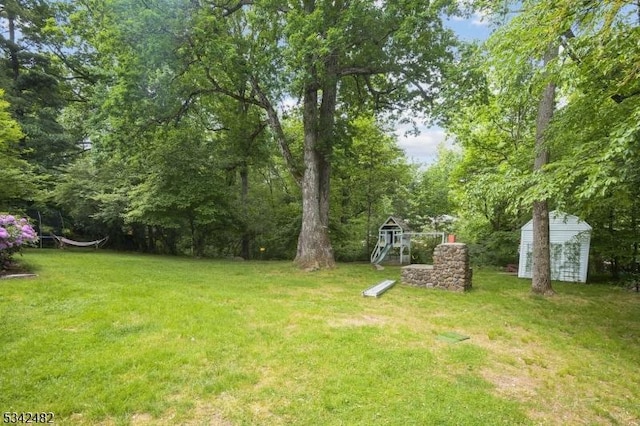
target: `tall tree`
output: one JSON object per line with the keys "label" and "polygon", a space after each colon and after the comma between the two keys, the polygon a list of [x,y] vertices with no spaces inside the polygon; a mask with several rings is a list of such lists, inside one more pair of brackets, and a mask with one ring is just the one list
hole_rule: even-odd
{"label": "tall tree", "polygon": [[[366,103],[366,97],[374,107],[430,107],[444,74],[444,63],[452,57],[453,36],[442,24],[441,13],[448,2],[433,3],[425,1],[379,2],[359,1],[355,2],[306,0],[299,3],[271,0],[261,2],[245,1],[218,3],[199,9],[189,39],[191,58],[188,62],[201,68],[207,89],[238,98],[233,88],[238,75],[248,75],[251,86],[249,101],[263,108],[291,173],[300,184],[302,193],[302,224],[295,263],[308,270],[334,266],[334,257],[329,234],[330,180],[335,139],[335,117],[339,103]],[[303,170],[294,162],[289,143],[282,130],[279,103],[291,98],[298,99],[303,111]]]}
{"label": "tall tree", "polygon": [[[571,206],[573,212],[588,218],[590,213],[605,211],[614,194],[632,194],[637,183],[637,147],[639,131],[640,90],[637,64],[640,58],[637,42],[640,29],[638,1],[611,1],[532,0],[519,2],[504,2],[499,5],[517,4],[518,12],[489,39],[491,66],[489,74],[511,73],[518,76],[518,71],[532,66],[539,69],[521,82],[521,92],[541,101],[539,107],[541,125],[529,125],[529,129],[537,127],[538,142],[544,141],[543,147],[535,150],[540,168],[535,174],[526,173],[522,163],[516,168],[511,168],[505,188],[521,188],[507,205],[511,209],[543,200],[561,208]],[[560,44],[562,48],[556,59],[549,60],[540,68],[548,48]],[[552,91],[557,91],[563,102],[554,110],[549,108],[552,103]],[[554,160],[543,166],[546,150],[553,150]],[[495,7],[495,2],[478,1],[474,3]],[[491,87],[491,93],[503,86],[499,83]],[[620,200],[623,207],[629,204],[624,195]],[[542,284],[542,292],[551,289]],[[550,81],[557,85],[551,90]]]}
{"label": "tall tree", "polygon": [[485,45],[473,50],[461,69],[465,75],[474,76],[469,95],[457,99],[446,124],[447,130],[463,149],[462,156],[452,173],[451,185],[457,214],[456,231],[467,241],[481,247],[481,258],[477,261],[501,266],[517,261],[517,244],[519,227],[530,218],[531,203],[524,200],[522,196],[530,185],[534,159],[536,103],[531,94],[530,86],[535,74],[534,63],[527,61],[513,64],[502,57],[507,53],[499,43],[505,39],[499,35],[489,39]]}
{"label": "tall tree", "polygon": [[411,211],[408,217],[414,229],[420,229],[441,231],[443,216],[455,214],[455,211],[451,188],[451,182],[454,170],[462,160],[459,152],[440,145],[438,149],[438,157],[436,162],[427,166],[424,170],[418,172],[415,181],[410,190],[411,196]]}
{"label": "tall tree", "polygon": [[[76,133],[86,135],[91,144],[93,160],[110,170],[113,157],[124,163],[122,185],[108,184],[92,196],[106,212],[114,213],[130,227],[146,226],[146,236],[171,237],[170,250],[176,252],[180,234],[186,229],[192,253],[200,255],[213,238],[204,238],[216,226],[216,245],[236,237],[242,228],[241,254],[247,256],[250,251],[251,225],[249,217],[249,172],[251,167],[270,160],[270,152],[266,146],[264,115],[254,104],[242,100],[250,84],[239,74],[233,89],[234,97],[226,98],[193,82],[200,76],[181,61],[185,41],[184,18],[189,9],[177,1],[141,3],[125,1],[89,2],[75,7],[64,32],[87,38],[82,51],[92,52],[85,45],[91,45],[99,53],[90,55],[89,65],[100,65],[101,73],[92,76],[96,79],[95,90],[84,92],[91,97],[77,109],[67,109],[68,117],[87,117]],[[64,186],[65,195],[76,189],[86,169],[84,161],[73,170],[80,179],[71,178]],[[113,223],[114,215],[95,212],[94,216]],[[230,197],[237,189],[240,199],[231,206]],[[224,232],[219,231],[224,220],[228,223]],[[236,174],[242,183],[236,186]],[[156,246],[153,240],[146,247]],[[92,32],[88,27],[101,29]],[[228,220],[233,213],[235,221]]]}
{"label": "tall tree", "polygon": [[18,157],[17,143],[23,136],[18,123],[13,118],[8,111],[9,107],[9,103],[4,100],[4,92],[0,88],[0,163],[2,166],[0,169],[0,181],[3,183],[0,186],[0,211],[5,211],[16,207],[14,203],[24,200],[29,200],[34,198],[35,186],[35,178],[33,174],[32,169],[28,163]]}
{"label": "tall tree", "polygon": [[[265,121],[260,109],[251,103],[228,98],[216,99],[217,104],[212,106],[211,111],[214,110],[221,127],[220,136],[218,140],[224,147],[220,154],[224,159],[224,168],[232,175],[236,174],[240,182],[236,220],[242,229],[240,248],[240,256],[246,259],[252,258],[251,244],[253,235],[253,228],[250,216],[250,176],[252,169],[265,164],[271,160]],[[238,95],[243,96],[241,90]]]}
{"label": "tall tree", "polygon": [[4,89],[14,117],[21,125],[24,135],[20,142],[21,156],[39,167],[40,171],[52,172],[56,167],[68,161],[69,156],[77,152],[76,142],[69,138],[59,120],[60,113],[69,100],[69,89],[66,83],[69,75],[63,65],[51,51],[56,43],[47,37],[48,22],[57,20],[58,14],[56,3],[38,0],[10,0],[0,5],[1,23],[7,26],[8,31],[0,34],[0,87]]}
{"label": "tall tree", "polygon": [[[538,199],[533,201],[533,247],[532,290],[536,294],[549,295],[554,294],[551,283],[551,262],[550,243],[549,210],[547,199]],[[550,160],[550,153],[546,141],[546,133],[553,116],[555,108],[556,85],[554,81],[549,81],[544,88],[538,108],[536,124],[535,158],[534,163],[534,172],[543,173],[544,167],[548,165]],[[545,54],[543,61],[543,66],[548,66],[557,56],[558,47],[553,43]]]}
{"label": "tall tree", "polygon": [[[523,14],[517,20],[526,25],[536,22],[540,29],[537,36],[520,43],[533,52],[546,50],[543,75],[547,81],[539,111],[537,142],[544,138],[544,149],[537,151],[536,165],[540,165],[540,173],[534,177],[535,186],[529,194],[535,202],[552,196],[559,205],[571,204],[577,207],[576,198],[588,198],[595,202],[594,194],[610,192],[615,184],[617,190],[635,182],[635,173],[628,166],[633,167],[635,155],[625,155],[629,160],[621,161],[620,148],[633,146],[638,140],[638,124],[626,119],[637,112],[640,105],[637,67],[630,65],[639,61],[637,42],[640,25],[638,18],[639,4],[634,1],[601,2],[597,1],[574,2],[564,1],[560,2],[536,1],[526,2]],[[533,291],[544,294],[553,292],[546,271],[546,261],[540,263],[539,271],[534,260]],[[552,104],[556,85],[548,81],[558,83],[566,105],[554,113]],[[544,229],[547,215],[543,213],[543,204],[534,203],[534,229],[537,223]],[[553,147],[557,152],[552,163],[544,165],[544,150]],[[592,133],[585,139],[581,136],[597,128],[598,136]],[[546,254],[536,253],[534,246],[534,258],[547,258]],[[558,56],[557,46],[561,43],[563,47],[562,55]],[[541,247],[548,246],[542,241]],[[534,242],[542,240],[534,237]]]}
{"label": "tall tree", "polygon": [[331,213],[333,218],[330,223],[336,255],[343,259],[368,259],[372,249],[372,245],[377,239],[377,230],[379,223],[390,215],[403,213],[392,209],[398,206],[399,199],[406,199],[411,178],[412,169],[407,163],[403,152],[389,128],[371,116],[360,116],[351,120],[346,127],[341,143],[336,143],[333,159],[334,164],[332,176],[333,182]]}
{"label": "tall tree", "polygon": [[[442,25],[443,13],[455,9],[455,1],[406,0],[395,2],[305,0],[301,2],[278,0],[252,1],[153,1],[136,4],[122,0],[84,2],[92,26],[98,30],[94,37],[96,48],[112,55],[102,63],[119,75],[118,82],[109,84],[109,103],[132,113],[126,118],[109,117],[119,123],[120,139],[125,140],[136,134],[136,129],[146,125],[162,111],[153,96],[166,90],[178,94],[185,109],[221,94],[242,103],[252,104],[262,109],[290,173],[300,185],[302,196],[302,218],[296,260],[300,267],[311,270],[335,265],[329,233],[330,186],[336,135],[336,118],[340,106],[346,106],[343,111],[360,108],[372,111],[418,109],[432,111],[439,89],[448,69],[446,65],[454,55],[454,36]],[[303,135],[302,168],[291,152],[290,141],[283,131],[282,121],[292,100],[302,108]],[[151,70],[168,75],[167,86],[148,87],[147,94],[137,82],[148,79]],[[131,103],[147,111],[145,117],[135,116]]]}

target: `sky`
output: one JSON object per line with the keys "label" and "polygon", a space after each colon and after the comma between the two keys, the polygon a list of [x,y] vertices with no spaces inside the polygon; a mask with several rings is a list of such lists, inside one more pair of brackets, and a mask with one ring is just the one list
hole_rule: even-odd
{"label": "sky", "polygon": [[[403,125],[401,124],[396,127],[396,133],[399,145],[404,151],[409,161],[413,163],[428,165],[434,163],[437,159],[437,149],[440,144],[445,144],[445,146],[453,146],[453,141],[442,128],[422,126],[418,128],[420,132],[417,136],[405,134],[413,128],[409,125]],[[447,25],[455,31],[461,39],[467,41],[484,40],[489,36],[491,29],[488,20],[481,15],[477,13],[468,19],[454,18],[448,21]]]}

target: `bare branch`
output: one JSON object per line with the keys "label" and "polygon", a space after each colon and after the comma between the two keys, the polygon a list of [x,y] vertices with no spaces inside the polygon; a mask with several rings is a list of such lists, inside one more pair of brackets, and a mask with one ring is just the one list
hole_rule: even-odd
{"label": "bare branch", "polygon": [[619,104],[620,103],[626,99],[636,96],[640,95],[640,90],[639,90],[627,95],[616,94],[611,96],[611,99],[615,101],[615,102]]}
{"label": "bare branch", "polygon": [[429,95],[429,94],[420,84],[413,80],[408,80],[408,82],[414,86],[417,90],[423,99],[431,105],[433,105],[433,99],[434,99],[433,95]]}
{"label": "bare branch", "polygon": [[255,140],[260,133],[266,128],[268,123],[263,121],[264,122],[260,122],[256,129],[252,133],[249,137],[249,138],[251,141]]}
{"label": "bare branch", "polygon": [[229,7],[223,7],[224,11],[222,16],[225,17],[229,16],[243,7],[249,5],[251,5],[255,2],[252,0],[239,0],[237,4],[233,6]]}
{"label": "bare branch", "polygon": [[575,38],[575,35],[571,29],[569,29],[563,33],[560,39],[561,44],[571,59],[577,63],[577,64],[581,64],[582,62],[568,42],[569,39]]}
{"label": "bare branch", "polygon": [[356,75],[366,76],[385,73],[385,70],[379,68],[361,67],[347,67],[339,70],[338,74],[340,77]]}
{"label": "bare branch", "polygon": [[256,79],[252,77],[251,82],[253,90],[257,95],[262,107],[266,110],[269,124],[275,135],[278,146],[282,155],[285,160],[286,165],[290,173],[298,185],[301,186],[302,182],[302,175],[288,145],[287,139],[277,113]]}
{"label": "bare branch", "polygon": [[260,101],[250,97],[246,97],[231,90],[229,90],[220,85],[217,80],[213,77],[211,73],[210,68],[205,67],[205,73],[208,81],[213,87],[214,91],[241,102],[252,104],[262,108],[266,108],[266,106]]}

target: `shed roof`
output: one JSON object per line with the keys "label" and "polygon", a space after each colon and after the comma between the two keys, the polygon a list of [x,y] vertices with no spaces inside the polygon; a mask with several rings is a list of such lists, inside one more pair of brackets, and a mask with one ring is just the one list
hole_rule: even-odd
{"label": "shed roof", "polygon": [[[556,210],[549,212],[550,222],[549,221],[550,231],[557,230],[589,231],[593,229],[589,224],[581,220],[579,217]],[[525,224],[521,229],[524,231],[529,231],[533,229],[533,219]]]}

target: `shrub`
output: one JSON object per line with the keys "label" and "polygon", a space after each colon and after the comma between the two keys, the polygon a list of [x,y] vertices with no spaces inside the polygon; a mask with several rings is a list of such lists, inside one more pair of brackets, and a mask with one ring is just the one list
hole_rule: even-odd
{"label": "shrub", "polygon": [[24,245],[32,244],[38,241],[38,236],[26,218],[18,219],[11,215],[0,215],[0,269],[4,270],[9,266],[15,253],[19,252]]}

